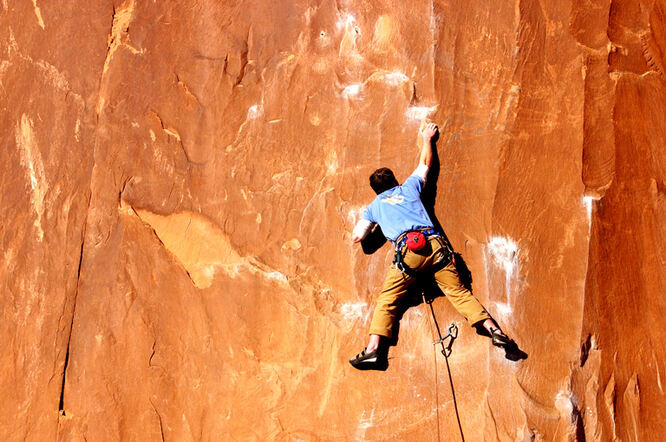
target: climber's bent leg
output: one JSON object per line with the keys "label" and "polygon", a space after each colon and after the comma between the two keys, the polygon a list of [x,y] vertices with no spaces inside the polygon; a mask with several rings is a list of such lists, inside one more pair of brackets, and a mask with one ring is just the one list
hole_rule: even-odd
{"label": "climber's bent leg", "polygon": [[491,320],[490,316],[481,304],[467,288],[461,282],[454,263],[452,260],[448,265],[435,273],[435,278],[438,285],[457,311],[466,318],[471,325]]}
{"label": "climber's bent leg", "polygon": [[[415,280],[414,276],[409,276],[401,272],[393,266],[391,266],[386,277],[382,291],[377,299],[376,306],[369,331],[370,335],[376,335],[388,338],[392,338],[392,331],[397,310],[401,299],[407,292],[408,288]],[[379,339],[370,337],[372,339]]]}

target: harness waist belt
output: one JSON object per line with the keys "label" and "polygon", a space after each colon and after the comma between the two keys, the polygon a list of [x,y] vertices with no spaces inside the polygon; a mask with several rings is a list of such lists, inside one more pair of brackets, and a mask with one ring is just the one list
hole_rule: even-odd
{"label": "harness waist belt", "polygon": [[395,249],[396,251],[402,248],[405,244],[407,238],[407,234],[411,232],[417,231],[422,233],[426,237],[437,236],[441,236],[434,228],[430,227],[425,227],[423,228],[419,228],[412,230],[406,231],[400,234],[396,240],[394,244],[395,244]]}
{"label": "harness waist belt", "polygon": [[421,232],[426,238],[434,236],[440,238],[440,242],[446,252],[447,256],[442,259],[438,264],[440,266],[448,264],[451,260],[453,256],[453,252],[449,243],[441,234],[430,227],[419,228],[405,232],[398,236],[395,243],[395,253],[393,262],[397,269],[406,275],[413,275],[415,271],[405,264],[403,259],[405,250],[404,249],[406,242],[408,233],[416,231]]}

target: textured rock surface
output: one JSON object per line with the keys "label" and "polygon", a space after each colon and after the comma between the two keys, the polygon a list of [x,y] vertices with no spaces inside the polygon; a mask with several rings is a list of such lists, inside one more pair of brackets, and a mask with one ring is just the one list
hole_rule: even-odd
{"label": "textured rock surface", "polygon": [[433,353],[428,312],[422,304],[406,311],[387,372],[355,372],[345,361],[362,347],[373,302],[391,258],[388,245],[370,257],[350,245],[350,230],[373,195],[366,178],[378,166],[389,166],[404,180],[417,161],[416,134],[423,118],[437,121],[441,129],[437,216],[473,274],[473,290],[530,357],[513,363],[470,330],[443,297],[433,303],[441,326],[457,321],[462,329],[450,361],[465,436],[469,440],[657,440],[666,432],[664,419],[666,242],[666,134],[664,68],[666,0],[477,1],[157,2],[134,0],[103,2],[5,0],[0,4],[1,252],[1,335],[1,440],[437,440],[456,440],[457,428],[443,357]]}

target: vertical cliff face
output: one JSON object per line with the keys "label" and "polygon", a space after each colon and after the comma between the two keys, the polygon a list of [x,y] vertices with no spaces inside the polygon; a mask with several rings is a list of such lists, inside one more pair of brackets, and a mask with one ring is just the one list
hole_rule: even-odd
{"label": "vertical cliff face", "polygon": [[352,246],[349,233],[373,195],[366,178],[377,166],[391,167],[402,181],[416,165],[418,128],[425,119],[440,125],[436,215],[472,273],[474,292],[529,357],[512,362],[466,325],[443,296],[432,304],[442,329],[453,321],[462,327],[450,361],[463,428],[467,440],[653,440],[664,432],[664,331],[666,248],[666,139],[664,64],[666,3],[661,0],[461,1],[179,2],[55,2],[26,1],[0,3],[0,162],[2,324],[0,330],[3,403],[0,433],[2,440],[222,440],[455,440],[458,431],[444,360],[432,347],[433,328],[424,304],[407,309],[386,372],[355,372],[346,361],[363,346],[374,299],[392,255],[387,245],[371,256]]}

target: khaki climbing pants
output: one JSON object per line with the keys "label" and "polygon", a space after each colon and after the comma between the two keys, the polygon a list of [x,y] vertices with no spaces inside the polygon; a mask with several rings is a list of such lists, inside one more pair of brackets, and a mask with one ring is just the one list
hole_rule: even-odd
{"label": "khaki climbing pants", "polygon": [[441,238],[435,236],[431,236],[423,249],[416,252],[406,250],[403,262],[413,270],[410,275],[402,272],[392,265],[385,280],[382,292],[378,297],[369,333],[391,338],[395,318],[401,299],[407,292],[410,285],[422,276],[434,275],[436,281],[439,287],[459,313],[463,315],[469,323],[473,325],[490,317],[484,308],[469,290],[465,288],[461,282],[453,260],[443,267],[440,261],[447,259],[448,253]]}

